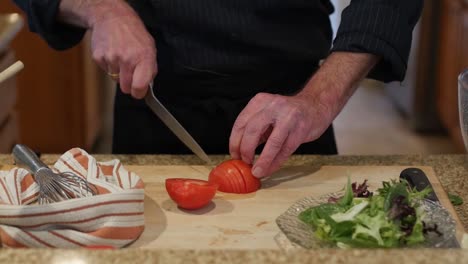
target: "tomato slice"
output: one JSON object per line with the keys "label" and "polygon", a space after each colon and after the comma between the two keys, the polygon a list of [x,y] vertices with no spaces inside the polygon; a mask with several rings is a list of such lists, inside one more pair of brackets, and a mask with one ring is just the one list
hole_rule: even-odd
{"label": "tomato slice", "polygon": [[209,182],[215,183],[219,185],[219,190],[223,192],[234,193],[240,193],[241,189],[238,179],[240,176],[238,171],[234,168],[228,164],[222,163],[210,172],[209,178]]}
{"label": "tomato slice", "polygon": [[229,161],[222,162],[211,171],[209,177],[209,182],[219,184],[219,190],[223,192],[234,193],[248,193],[256,191],[262,186],[260,180],[252,175],[251,170],[252,166],[247,164],[241,160],[227,160]]}
{"label": "tomato slice", "polygon": [[233,160],[232,162],[233,166],[234,166],[239,170],[245,185],[245,193],[248,193],[257,191],[261,186],[261,181],[252,174],[252,166],[248,164],[247,164],[241,160]]}
{"label": "tomato slice", "polygon": [[[250,166],[240,160],[232,160],[231,165],[238,170],[238,172],[240,175],[239,179],[242,183],[242,187],[243,193],[247,193],[248,192],[247,189],[248,189],[246,180],[244,176],[244,173],[251,173],[247,171],[250,168]],[[247,169],[247,170],[244,170],[244,166],[243,168],[244,165]],[[236,163],[240,163],[239,165]]]}
{"label": "tomato slice", "polygon": [[233,186],[235,190],[235,193],[244,193],[244,187],[245,187],[242,179],[242,175],[240,175],[240,172],[234,167],[230,167],[229,170],[228,176],[230,176],[233,183]]}
{"label": "tomato slice", "polygon": [[192,210],[201,208],[208,204],[212,200],[215,195],[219,185],[215,183],[211,183],[205,180],[191,179],[175,178],[166,179],[165,185],[168,193],[171,199],[176,202],[179,207],[186,209]]}

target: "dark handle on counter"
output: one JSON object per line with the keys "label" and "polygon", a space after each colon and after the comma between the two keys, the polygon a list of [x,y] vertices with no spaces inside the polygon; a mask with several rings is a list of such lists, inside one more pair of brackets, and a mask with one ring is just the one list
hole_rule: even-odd
{"label": "dark handle on counter", "polygon": [[430,187],[433,191],[429,193],[426,199],[431,200],[435,202],[438,202],[439,200],[435,193],[431,184],[425,173],[420,169],[418,168],[408,168],[404,170],[403,170],[400,175],[400,179],[403,179],[407,181],[410,186],[410,187],[414,188],[418,191],[421,191],[427,187]]}
{"label": "dark handle on counter", "polygon": [[[421,169],[417,168],[407,168],[400,173],[400,179],[405,179],[411,187],[416,189],[416,190],[420,191],[429,186],[433,191],[428,194],[429,195],[425,198],[434,202],[439,202],[439,200],[435,193],[433,188],[429,180],[426,175]],[[460,244],[456,237],[451,237],[447,243],[443,248],[460,248]]]}

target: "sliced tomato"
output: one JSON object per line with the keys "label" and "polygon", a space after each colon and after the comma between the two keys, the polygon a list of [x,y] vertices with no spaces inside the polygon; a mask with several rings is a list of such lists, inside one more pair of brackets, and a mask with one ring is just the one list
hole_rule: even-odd
{"label": "sliced tomato", "polygon": [[227,173],[223,176],[226,177],[227,181],[229,181],[230,184],[226,186],[230,186],[233,189],[234,193],[239,193],[240,189],[240,187],[237,178],[239,178],[235,175],[232,174],[236,172],[235,171],[231,171]]}
{"label": "sliced tomato", "polygon": [[230,172],[232,172],[228,174],[231,179],[233,183],[233,186],[235,190],[235,193],[243,193],[245,187],[241,176],[239,171],[234,169],[230,169]]}
{"label": "sliced tomato", "polygon": [[178,206],[182,208],[191,210],[200,208],[205,206],[212,200],[215,195],[219,185],[216,183],[211,183],[205,180],[191,179],[175,178],[166,179],[165,185],[168,193],[172,200],[177,203]]}
{"label": "sliced tomato", "polygon": [[234,193],[248,193],[256,191],[261,187],[261,183],[259,179],[253,176],[251,170],[252,166],[247,164],[241,160],[227,160],[229,161],[222,162],[211,171],[209,177],[209,182],[215,183],[219,185],[219,190],[223,192]]}
{"label": "sliced tomato", "polygon": [[257,191],[261,186],[261,181],[252,174],[252,166],[247,164],[241,160],[233,160],[232,162],[233,164],[239,171],[245,184],[245,192],[248,193]]}
{"label": "sliced tomato", "polygon": [[223,192],[236,193],[240,193],[241,189],[240,185],[239,180],[240,175],[238,170],[232,166],[226,163],[221,163],[210,172],[209,178],[209,182],[215,183],[219,185],[219,190]]}

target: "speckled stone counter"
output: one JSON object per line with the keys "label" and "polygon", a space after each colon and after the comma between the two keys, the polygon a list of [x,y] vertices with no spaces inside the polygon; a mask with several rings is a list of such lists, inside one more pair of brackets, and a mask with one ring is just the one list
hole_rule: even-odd
{"label": "speckled stone counter", "polygon": [[253,263],[257,264],[296,263],[315,263],[348,264],[352,263],[367,264],[386,264],[403,263],[408,264],[439,263],[453,263],[462,264],[468,262],[468,250],[320,250],[312,251],[300,250],[288,253],[270,250],[242,251],[227,250],[223,251],[200,251],[178,250],[143,250],[133,249],[92,251],[78,250],[40,250],[36,249],[20,250],[4,249],[0,254],[0,263],[26,263],[80,264],[95,263],[103,264],[110,263],[114,264],[129,263],[157,263],[180,264],[190,263],[197,264],[221,263],[225,264],[229,263],[240,264]]}
{"label": "speckled stone counter", "polygon": [[[0,252],[0,263],[99,263],[260,263],[318,263],[322,262],[333,263],[452,263],[468,263],[468,250],[462,250],[322,250],[312,251],[300,250],[292,252],[272,251],[194,251],[178,250],[174,251],[133,249],[92,251],[86,250],[61,250],[39,249],[17,250],[5,249]],[[305,155],[292,157],[285,165],[306,165],[319,167],[325,165],[390,165],[413,166],[432,166],[446,191],[461,196],[466,203],[455,207],[456,211],[466,230],[468,230],[468,187],[467,183],[468,175],[468,156],[462,155],[435,155],[373,156],[316,156]],[[200,165],[204,163],[195,156],[155,155],[94,155],[99,161],[103,161],[116,158],[129,165]],[[12,158],[8,155],[0,155],[0,166],[13,164]],[[43,155],[42,159],[49,164],[54,163],[58,155]],[[213,164],[217,163],[228,158],[227,156],[212,156]]]}

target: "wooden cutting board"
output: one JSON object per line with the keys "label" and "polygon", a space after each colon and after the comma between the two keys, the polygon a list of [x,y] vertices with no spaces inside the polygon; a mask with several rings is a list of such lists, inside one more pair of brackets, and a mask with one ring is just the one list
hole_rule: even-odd
{"label": "wooden cutting board", "polygon": [[[281,233],[275,222],[276,218],[289,208],[294,202],[307,196],[319,196],[341,190],[345,185],[349,174],[353,182],[361,182],[367,179],[370,186],[370,190],[374,190],[381,186],[381,182],[393,179],[398,179],[401,171],[408,167],[398,166],[326,166],[319,168],[307,166],[288,167],[262,182],[263,188],[254,194],[240,195],[229,194],[218,192],[213,202],[206,207],[195,211],[180,210],[169,197],[165,189],[164,182],[166,178],[181,177],[186,178],[207,179],[211,167],[206,166],[127,166],[127,168],[141,176],[145,183],[145,217],[146,225],[144,233],[131,247],[166,249],[279,249],[278,241],[274,237]],[[460,242],[464,231],[462,226],[445,192],[431,167],[419,167],[426,173],[432,184],[435,191],[441,202],[451,213],[458,223],[457,237]]]}

